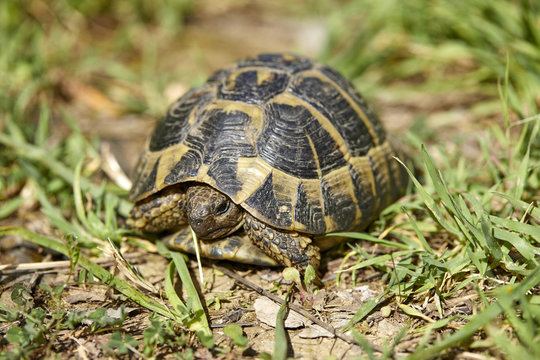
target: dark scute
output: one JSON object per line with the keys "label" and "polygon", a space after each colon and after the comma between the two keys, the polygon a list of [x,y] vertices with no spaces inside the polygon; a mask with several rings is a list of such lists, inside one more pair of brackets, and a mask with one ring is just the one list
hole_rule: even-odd
{"label": "dark scute", "polygon": [[164,181],[165,184],[176,184],[183,181],[186,177],[192,177],[196,176],[201,165],[202,161],[200,152],[194,150],[190,150],[185,153],[170,172],[166,177]]}
{"label": "dark scute", "polygon": [[279,202],[274,193],[274,186],[272,172],[266,179],[264,183],[245,201],[246,204],[259,212],[264,216],[268,218],[271,224],[277,227],[281,227],[285,228],[290,227],[292,223],[291,208],[291,204],[288,202]]}
{"label": "dark scute", "polygon": [[354,187],[354,194],[356,198],[358,206],[362,213],[362,218],[357,222],[364,224],[369,221],[374,213],[374,202],[373,200],[374,196],[370,186],[369,188],[362,186],[362,182],[360,178],[360,174],[357,173],[351,165],[349,165],[349,172],[351,176]]}
{"label": "dark scute", "polygon": [[285,56],[282,54],[261,54],[256,58],[250,58],[242,60],[238,64],[239,67],[248,67],[257,66],[282,70],[291,74],[310,69],[313,65],[311,61],[307,58],[299,56]]}
{"label": "dark scute", "polygon": [[256,157],[255,149],[246,133],[250,126],[251,120],[247,114],[239,111],[228,112],[218,109],[202,111],[198,122],[190,129],[190,133],[185,137],[184,144],[190,148],[182,157],[164,181],[168,184],[178,183],[189,177],[193,177],[197,175],[200,167],[203,163],[209,166],[208,175],[214,179],[219,189],[223,191],[229,196],[233,196],[240,190],[242,185],[237,178],[237,158],[242,157]]}
{"label": "dark scute", "polygon": [[330,215],[334,221],[339,227],[333,231],[341,231],[351,229],[356,217],[356,206],[352,198],[346,193],[338,189],[334,189],[323,179],[321,182],[321,187],[324,204],[324,211],[325,215]]}
{"label": "dark scute", "polygon": [[386,134],[379,119],[372,109],[368,106],[366,102],[360,93],[356,90],[354,86],[339,73],[335,70],[326,66],[322,66],[318,69],[325,75],[337,84],[337,85],[348,93],[367,116],[367,117],[371,123],[375,133],[379,139],[379,143],[383,143],[386,138]]}
{"label": "dark scute", "polygon": [[321,205],[318,200],[318,198],[314,199],[308,198],[304,189],[302,182],[298,185],[297,194],[297,201],[295,207],[295,220],[300,223],[305,225],[308,232],[315,234],[321,234],[325,233],[326,225],[325,223]]}
{"label": "dark scute", "polygon": [[313,77],[298,77],[291,86],[291,90],[299,97],[313,106],[326,117],[330,119],[346,143],[349,150],[352,156],[364,156],[370,148],[374,146],[374,141],[364,122],[347,101],[331,83],[321,81],[320,79]]}
{"label": "dark scute", "polygon": [[215,180],[218,188],[230,196],[232,196],[242,189],[242,183],[238,180],[236,176],[237,162],[237,158],[220,158],[213,162],[210,166],[208,170],[208,175]]}
{"label": "dark scute", "polygon": [[321,175],[323,176],[336,169],[348,165],[343,154],[338,147],[338,139],[334,139],[321,125],[318,120],[316,121],[311,121],[306,127],[306,132],[310,138],[318,158],[319,166],[321,170]]}
{"label": "dark scute", "polygon": [[[149,192],[155,189],[156,181],[157,170],[159,166],[160,158],[158,158],[154,165],[152,170],[148,176],[143,177],[144,174],[137,170],[137,177],[133,183],[134,184],[130,192],[130,198],[134,199],[144,193]],[[143,153],[143,157],[139,160],[139,164],[137,165],[137,169],[143,169],[146,165],[146,161]]]}
{"label": "dark scute", "polygon": [[210,166],[208,173],[216,182],[218,188],[230,196],[234,196],[241,188],[242,184],[237,178],[237,161],[239,157],[254,157],[257,155],[254,147],[247,133],[251,127],[251,120],[248,114],[240,111],[233,111],[227,112],[219,109],[215,109],[204,114],[205,121],[201,123],[198,129],[202,139],[205,139],[204,148],[204,163]]}
{"label": "dark scute", "polygon": [[271,103],[265,109],[265,122],[264,127],[258,139],[257,148],[260,157],[269,164],[287,173],[300,178],[319,178],[317,161],[311,147],[310,139],[317,154],[319,164],[323,175],[346,164],[343,155],[339,150],[336,142],[311,113],[304,106],[293,106],[285,104]]}
{"label": "dark scute", "polygon": [[355,93],[357,92],[353,85],[344,77],[337,71],[334,69],[330,67],[323,65],[317,68],[320,71],[340,87],[349,93]]}
{"label": "dark scute", "polygon": [[257,70],[247,70],[237,75],[233,81],[226,81],[219,86],[217,97],[221,99],[245,102],[251,104],[261,104],[269,100],[273,97],[283,92],[287,88],[289,77],[287,74],[278,72],[273,72],[273,76],[260,84],[258,84]]}
{"label": "dark scute", "polygon": [[256,157],[255,149],[248,135],[252,123],[249,115],[240,111],[232,111],[228,112],[220,109],[215,109],[208,111],[204,111],[203,118],[195,132],[200,138],[202,150],[204,154],[204,164],[210,164],[219,159],[223,158]]}
{"label": "dark scute", "polygon": [[205,90],[202,86],[191,90],[175,102],[169,109],[167,113],[157,124],[151,138],[149,147],[150,151],[159,151],[179,143],[183,141],[189,130],[189,126],[187,121],[194,108],[198,105],[208,101],[213,95]]}

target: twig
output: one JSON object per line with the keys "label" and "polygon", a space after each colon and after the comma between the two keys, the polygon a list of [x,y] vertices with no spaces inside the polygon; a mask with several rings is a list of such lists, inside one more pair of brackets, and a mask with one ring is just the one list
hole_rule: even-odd
{"label": "twig", "polygon": [[109,142],[103,142],[100,147],[103,166],[102,168],[107,175],[120,187],[123,189],[128,190],[131,188],[132,184],[131,180],[129,178],[125,173],[118,162],[111,149],[111,146]]}
{"label": "twig", "polygon": [[[0,265],[0,271],[6,273],[10,273],[25,272],[35,270],[42,270],[57,269],[66,268],[71,266],[71,263],[68,259],[63,261],[56,261],[40,262],[28,263],[14,264]],[[96,259],[94,262],[100,264],[115,264],[115,259],[111,257]],[[124,256],[130,260],[138,259],[141,255],[134,254],[130,255]]]}

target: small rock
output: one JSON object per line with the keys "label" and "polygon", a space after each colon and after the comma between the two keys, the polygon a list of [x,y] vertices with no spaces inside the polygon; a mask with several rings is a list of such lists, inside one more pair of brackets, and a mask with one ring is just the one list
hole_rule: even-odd
{"label": "small rock", "polygon": [[361,285],[363,286],[359,286],[354,289],[354,293],[358,296],[360,301],[365,302],[373,298],[379,294],[378,292],[373,290],[367,285]]}
{"label": "small rock", "polygon": [[[258,320],[270,326],[275,327],[276,325],[276,317],[280,306],[271,300],[265,297],[260,297],[255,300],[254,305],[255,313]],[[285,328],[295,329],[296,328],[304,327],[307,322],[306,318],[290,309],[285,320]]]}

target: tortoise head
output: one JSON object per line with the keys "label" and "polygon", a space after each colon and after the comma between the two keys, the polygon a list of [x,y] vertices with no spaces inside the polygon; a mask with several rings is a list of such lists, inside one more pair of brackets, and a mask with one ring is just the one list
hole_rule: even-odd
{"label": "tortoise head", "polygon": [[207,185],[201,185],[197,184],[189,187],[186,192],[188,222],[198,237],[204,239],[214,239],[226,236],[237,230],[242,225],[243,211],[241,207],[233,203],[227,196]]}

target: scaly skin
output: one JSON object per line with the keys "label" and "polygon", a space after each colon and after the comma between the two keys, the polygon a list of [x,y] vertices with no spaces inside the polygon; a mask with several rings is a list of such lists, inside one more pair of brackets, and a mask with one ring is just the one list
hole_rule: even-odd
{"label": "scaly skin", "polygon": [[130,216],[127,221],[128,226],[137,230],[150,233],[158,233],[166,231],[173,231],[178,229],[187,224],[186,197],[185,193],[178,187],[170,187],[137,203],[130,212]]}
{"label": "scaly skin", "polygon": [[317,246],[311,244],[312,238],[294,231],[289,231],[279,230],[267,225],[245,212],[244,218],[244,228],[247,234],[255,245],[256,245],[269,256],[278,262],[286,266],[295,267],[302,271],[310,264],[317,270],[320,263],[320,252]]}

